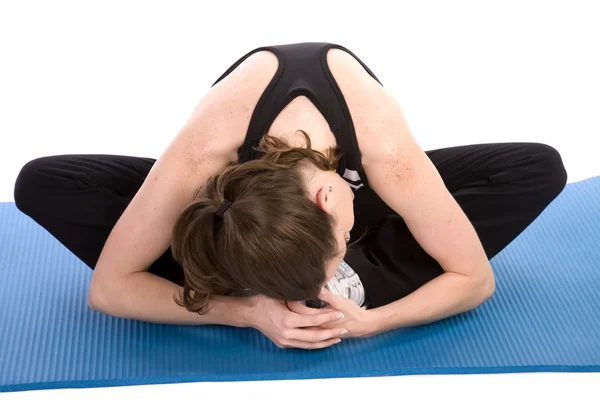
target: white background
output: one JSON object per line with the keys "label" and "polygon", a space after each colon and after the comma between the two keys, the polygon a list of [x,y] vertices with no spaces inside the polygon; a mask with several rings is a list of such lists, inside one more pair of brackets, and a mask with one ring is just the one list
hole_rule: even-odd
{"label": "white background", "polygon": [[[60,153],[110,153],[157,157],[215,79],[248,50],[264,45],[308,41],[326,41],[342,44],[357,54],[399,100],[413,133],[425,149],[480,142],[527,141],[548,143],[560,151],[572,182],[600,174],[600,167],[595,142],[600,132],[600,2],[591,1],[414,1],[408,2],[360,1],[225,1],[221,2],[145,1],[0,1],[0,201],[13,201],[13,184],[21,166],[32,158]],[[155,387],[86,390],[85,395],[139,398],[199,397],[223,399],[243,396],[269,398],[294,395],[329,397],[367,396],[379,391],[392,392],[394,397],[523,398],[528,389],[541,396],[568,394],[572,398],[593,397],[600,383],[598,374],[525,374],[521,375],[440,377],[436,376],[313,381],[168,385]],[[82,395],[78,390],[46,393],[7,394],[2,398],[75,398]]]}

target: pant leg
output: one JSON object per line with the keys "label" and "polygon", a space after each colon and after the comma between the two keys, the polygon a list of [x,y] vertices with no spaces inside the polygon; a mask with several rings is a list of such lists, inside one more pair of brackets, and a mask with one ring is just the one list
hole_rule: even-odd
{"label": "pant leg", "polygon": [[[110,232],[144,181],[155,161],[155,159],[113,155],[59,155],[40,158],[30,161],[21,170],[16,180],[14,194],[16,206],[45,229],[88,266],[94,268]],[[180,267],[172,259],[170,248],[150,267],[149,271],[177,283],[183,282],[183,274]]]}
{"label": "pant leg", "polygon": [[[434,150],[426,152],[439,172],[446,186],[474,226],[489,259],[493,258],[533,222],[564,188],[567,178],[560,154],[550,146],[534,143],[501,143],[473,145]],[[421,248],[408,229],[402,218],[395,214],[390,214],[373,226],[366,235],[348,255],[346,260],[359,275],[365,288],[367,302],[371,308],[390,303],[411,293],[424,284],[443,273],[441,266]],[[371,201],[370,208],[375,208]]]}

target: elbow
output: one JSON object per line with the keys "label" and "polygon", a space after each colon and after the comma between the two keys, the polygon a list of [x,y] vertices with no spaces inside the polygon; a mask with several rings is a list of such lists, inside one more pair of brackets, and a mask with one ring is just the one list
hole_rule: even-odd
{"label": "elbow", "polygon": [[87,303],[89,308],[94,311],[105,313],[107,308],[105,305],[105,301],[100,291],[97,287],[98,286],[91,283],[90,284],[88,291]]}
{"label": "elbow", "polygon": [[478,296],[480,300],[479,304],[483,303],[490,299],[493,295],[495,291],[496,286],[494,274],[490,268],[484,276],[478,280],[477,287]]}
{"label": "elbow", "polygon": [[114,312],[111,308],[109,301],[113,296],[107,293],[105,289],[106,285],[101,282],[95,274],[92,277],[88,290],[88,294],[87,301],[88,306],[91,310],[110,315],[114,315]]}

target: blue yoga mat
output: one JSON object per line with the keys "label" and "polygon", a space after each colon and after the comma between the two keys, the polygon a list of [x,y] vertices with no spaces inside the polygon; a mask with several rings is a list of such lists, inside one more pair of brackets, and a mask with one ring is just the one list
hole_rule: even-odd
{"label": "blue yoga mat", "polygon": [[202,381],[226,381],[352,377],[416,374],[447,374],[558,371],[600,371],[600,177],[568,185],[565,190],[524,233],[492,261],[497,279],[497,289],[494,297],[476,310],[427,326],[397,330],[366,339],[347,340],[326,350],[312,351],[278,348],[256,330],[214,326],[189,327],[159,325],[112,318],[89,310],[86,305],[86,293],[91,271],[44,230],[18,211],[12,203],[0,203],[0,391],[128,385]]}

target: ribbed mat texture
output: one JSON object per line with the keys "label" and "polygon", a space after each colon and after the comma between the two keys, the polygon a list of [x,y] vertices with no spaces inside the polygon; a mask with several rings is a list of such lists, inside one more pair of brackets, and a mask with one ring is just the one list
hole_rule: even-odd
{"label": "ribbed mat texture", "polygon": [[348,340],[323,351],[281,350],[255,330],[213,326],[189,327],[150,324],[105,316],[87,309],[87,289],[91,271],[44,230],[16,209],[13,203],[0,203],[0,392],[53,388],[111,386],[176,382],[292,379],[420,374],[445,374],[556,371],[600,371],[600,177],[567,185],[565,190],[526,231],[492,261],[497,281],[495,296],[476,310],[427,326],[399,330],[360,340]]}

